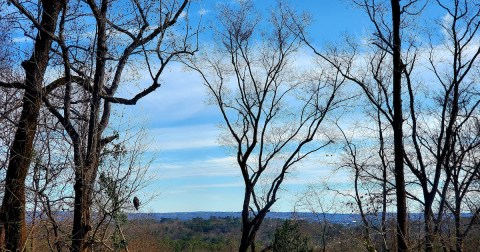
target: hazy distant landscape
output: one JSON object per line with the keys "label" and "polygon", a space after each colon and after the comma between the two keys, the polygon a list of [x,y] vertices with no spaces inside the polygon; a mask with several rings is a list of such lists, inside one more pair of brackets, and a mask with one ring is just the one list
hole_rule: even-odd
{"label": "hazy distant landscape", "polygon": [[[184,221],[199,218],[207,220],[211,218],[241,218],[241,212],[178,212],[174,213],[128,213],[128,220],[140,220],[151,219],[159,221],[163,219],[176,219]],[[301,212],[297,213],[287,212],[269,212],[266,218],[273,219],[279,219],[283,220],[290,219],[304,220],[310,222],[322,222],[324,217],[330,223],[349,225],[347,224],[354,224],[360,220],[360,216],[357,214],[336,214],[326,213],[325,215],[308,212]],[[395,216],[392,213],[391,216]]]}

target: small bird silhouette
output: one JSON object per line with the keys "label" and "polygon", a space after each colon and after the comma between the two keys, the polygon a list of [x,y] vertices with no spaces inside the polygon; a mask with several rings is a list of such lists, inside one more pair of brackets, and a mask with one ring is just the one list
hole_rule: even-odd
{"label": "small bird silhouette", "polygon": [[133,200],[133,204],[136,210],[138,211],[139,205],[140,207],[140,202],[138,198],[136,197],[134,197]]}

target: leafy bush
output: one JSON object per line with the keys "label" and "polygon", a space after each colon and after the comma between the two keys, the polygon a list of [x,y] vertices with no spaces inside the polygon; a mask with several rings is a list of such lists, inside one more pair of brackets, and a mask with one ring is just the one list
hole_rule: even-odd
{"label": "leafy bush", "polygon": [[300,233],[299,228],[299,224],[291,220],[286,219],[282,226],[275,231],[274,237],[274,241],[272,247],[273,251],[278,252],[294,252],[313,251],[309,244],[309,238],[306,236]]}

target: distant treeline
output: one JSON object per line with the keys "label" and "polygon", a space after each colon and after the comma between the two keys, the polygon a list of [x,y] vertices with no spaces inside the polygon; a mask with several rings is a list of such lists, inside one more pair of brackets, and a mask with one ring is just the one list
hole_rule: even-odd
{"label": "distant treeline", "polygon": [[[237,251],[239,244],[239,239],[241,235],[241,217],[214,217],[206,218],[196,217],[186,220],[168,218],[152,219],[132,219],[124,227],[124,234],[127,239],[126,243],[130,251]],[[364,228],[360,223],[349,225],[342,223],[334,223],[327,220],[319,221],[309,221],[301,219],[266,218],[259,232],[256,241],[256,249],[270,251],[363,251],[365,246]],[[465,240],[465,251],[473,251],[480,246],[480,242],[477,238],[480,233],[478,229],[473,231],[471,236]],[[422,220],[410,221],[410,229],[413,235],[421,236]],[[388,228],[395,229],[395,219],[390,219]],[[395,236],[391,236],[387,242],[395,247]],[[373,240],[383,238],[379,235],[371,238]],[[376,250],[381,251],[379,246]]]}

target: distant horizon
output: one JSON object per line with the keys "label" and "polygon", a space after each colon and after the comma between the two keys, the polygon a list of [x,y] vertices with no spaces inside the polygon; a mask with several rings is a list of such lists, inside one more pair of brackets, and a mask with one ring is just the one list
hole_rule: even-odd
{"label": "distant horizon", "polygon": [[[241,219],[241,211],[204,211],[182,212],[140,212],[124,212],[126,215],[129,221],[140,220],[145,220],[149,219],[157,221],[161,221],[162,219],[186,221],[198,218],[206,220],[213,218],[232,218]],[[310,222],[320,222],[325,220],[331,223],[347,225],[354,223],[360,224],[362,221],[361,213],[325,213],[303,212],[268,212],[266,218],[271,219],[296,220],[304,220]],[[418,221],[423,220],[423,213],[419,212],[414,213],[409,213],[409,220],[414,221]],[[60,216],[56,217],[64,220],[70,219],[70,216],[73,217],[73,211],[59,211]],[[371,221],[380,221],[382,215],[367,215],[367,218]],[[386,215],[387,219],[391,220],[396,218],[396,212],[387,212]],[[461,217],[469,217],[474,216],[470,213],[462,213]],[[27,223],[32,221],[31,215],[30,217],[27,211]]]}
{"label": "distant horizon", "polygon": [[[125,211],[122,213],[131,214],[180,214],[203,213],[209,213],[207,214],[216,213],[242,213],[242,211],[187,211],[165,212],[152,212],[130,211]],[[298,212],[290,211],[270,211],[266,214],[310,214],[315,215],[319,214],[334,215],[356,215],[360,216],[362,214],[354,212],[350,213],[334,212],[319,212],[297,211]],[[73,210],[63,210],[61,211],[55,211],[55,213],[73,213]],[[422,212],[409,212],[408,215],[415,215],[424,214]],[[466,216],[473,215],[472,213],[466,212],[462,212],[461,215]],[[386,212],[386,215],[395,215],[397,212]],[[372,213],[370,214],[364,214],[367,216],[376,215]],[[34,213],[31,211],[27,211],[27,213]],[[453,215],[449,213],[445,215]],[[42,211],[38,211],[39,213]],[[377,214],[379,216],[381,215]]]}

